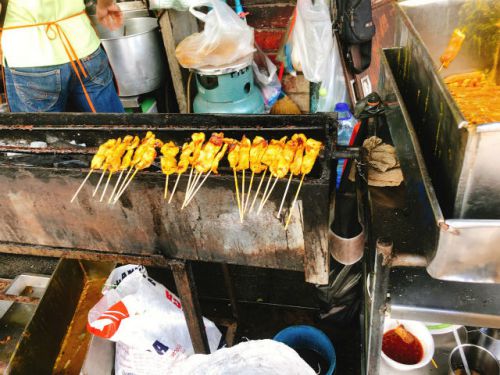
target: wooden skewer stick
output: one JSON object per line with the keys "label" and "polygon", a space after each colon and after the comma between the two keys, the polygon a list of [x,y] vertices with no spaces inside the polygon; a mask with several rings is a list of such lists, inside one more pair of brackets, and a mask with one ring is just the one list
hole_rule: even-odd
{"label": "wooden skewer stick", "polygon": [[292,203],[288,217],[286,221],[285,227],[285,231],[287,229],[292,215],[293,209],[296,203],[300,190],[302,186],[303,181],[305,176],[303,173],[298,187]]}
{"label": "wooden skewer stick", "polygon": [[117,182],[116,182],[113,190],[108,200],[108,204],[111,204],[121,180],[125,169],[122,169],[118,178]]}
{"label": "wooden skewer stick", "polygon": [[169,176],[167,173],[166,178],[165,184],[164,195],[164,200],[168,199],[167,198],[168,190]]}
{"label": "wooden skewer stick", "polygon": [[257,210],[257,213],[259,213],[261,209],[262,203],[262,202],[266,196],[269,189],[270,185],[271,182],[273,177],[271,173],[270,173],[268,181],[266,185],[266,187],[263,193],[261,200],[259,204],[259,206]]}
{"label": "wooden skewer stick", "polygon": [[240,201],[238,184],[238,180],[236,170],[237,169],[233,168],[234,177],[236,193],[236,197],[239,211],[240,220],[241,224],[243,222],[242,213],[242,209]]}
{"label": "wooden skewer stick", "polygon": [[290,176],[288,180],[281,203],[279,209],[277,216],[278,220],[280,217],[280,216],[285,200],[293,175],[292,171],[291,173],[290,171]]}
{"label": "wooden skewer stick", "polygon": [[242,172],[242,188],[241,199],[241,203],[242,209],[241,207],[242,217],[244,220],[244,216],[245,194],[245,169],[243,169]]}
{"label": "wooden skewer stick", "polygon": [[116,203],[123,194],[135,176],[139,169],[136,168],[134,172],[130,178],[127,182],[123,189],[122,189],[120,193],[114,200],[113,204],[117,204]]}
{"label": "wooden skewer stick", "polygon": [[196,171],[194,176],[191,182],[191,186],[187,189],[185,197],[182,208],[180,209],[183,209],[186,205],[187,202],[190,198],[192,194],[192,193],[195,189],[202,174],[200,172]]}
{"label": "wooden skewer stick", "polygon": [[106,173],[106,169],[104,169],[99,180],[97,185],[92,195],[93,198],[96,194],[104,177],[104,176]]}
{"label": "wooden skewer stick", "polygon": [[174,195],[180,179],[182,173],[178,173],[178,176],[175,183],[170,197],[168,201],[168,204],[170,204]]}
{"label": "wooden skewer stick", "polygon": [[192,178],[193,174],[193,170],[194,168],[192,164],[190,172],[189,177],[186,188],[186,196],[187,196],[191,186]]}
{"label": "wooden skewer stick", "polygon": [[122,180],[122,184],[118,189],[115,198],[114,197],[113,202],[116,202],[118,196],[122,194],[121,193],[123,190],[124,186],[125,186],[130,175],[133,169],[133,167],[131,166],[128,171],[123,181]]}
{"label": "wooden skewer stick", "polygon": [[106,192],[110,181],[113,174],[113,172],[110,172],[107,180],[103,191],[100,198],[100,202],[102,202],[104,198]]}
{"label": "wooden skewer stick", "polygon": [[80,192],[83,187],[89,178],[92,173],[93,173],[94,169],[91,169],[88,173],[87,175],[75,193],[70,202],[71,204],[75,200],[77,196]]}
{"label": "wooden skewer stick", "polygon": [[186,202],[186,207],[194,198],[194,197],[197,193],[201,187],[207,179],[210,174],[211,174],[211,169],[205,176],[203,180],[199,184],[196,188],[196,189],[191,195],[187,203]]}
{"label": "wooden skewer stick", "polygon": [[245,213],[247,212],[248,204],[250,199],[253,182],[255,173],[252,170],[252,174],[251,177],[247,194],[247,198],[244,207],[243,212]]}
{"label": "wooden skewer stick", "polygon": [[265,198],[264,196],[262,201],[261,202],[261,206],[260,204],[259,209],[257,212],[258,213],[260,213],[263,208],[265,204],[271,196],[272,192],[274,189],[279,178],[280,177],[276,177],[276,178]]}
{"label": "wooden skewer stick", "polygon": [[441,64],[437,71],[438,73],[443,69],[444,65],[445,64]]}
{"label": "wooden skewer stick", "polygon": [[267,171],[267,169],[265,169],[262,176],[253,200],[249,210],[249,212],[252,212],[254,206],[257,198],[259,194],[261,188],[264,180],[265,180],[265,176]]}

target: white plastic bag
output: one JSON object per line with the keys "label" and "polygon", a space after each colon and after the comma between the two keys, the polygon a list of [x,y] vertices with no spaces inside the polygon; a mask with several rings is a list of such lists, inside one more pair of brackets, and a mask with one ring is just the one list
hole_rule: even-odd
{"label": "white plastic bag", "polygon": [[332,49],[325,68],[325,78],[322,80],[319,93],[317,112],[333,112],[336,104],[342,102],[348,102],[347,93],[347,88],[341,62],[341,57],[338,44],[336,40],[333,40],[333,47]]}
{"label": "white plastic bag", "polygon": [[254,340],[241,343],[230,348],[223,348],[209,355],[194,355],[182,361],[175,363],[170,373],[172,375],[230,375],[234,374],[243,375],[315,375],[315,372],[293,349],[282,343],[271,340]]}
{"label": "white plastic bag", "polygon": [[[165,372],[173,363],[194,353],[185,319],[180,301],[175,295],[162,285],[150,278],[143,266],[128,265],[114,269],[105,284],[104,295],[98,303],[89,311],[87,328],[94,335],[117,342],[117,350],[116,363],[123,368],[123,373],[144,374],[153,374]],[[221,334],[214,323],[204,318],[204,322],[211,352],[216,350],[221,338]]]}
{"label": "white plastic bag", "polygon": [[[231,7],[221,0],[194,0],[189,9],[194,16],[205,23],[204,30],[199,33],[195,33],[189,36],[179,43],[176,49],[176,56],[180,64],[186,68],[219,67],[231,64],[247,56],[255,51],[254,44],[254,30],[250,27],[235,13]],[[195,9],[202,6],[212,7],[208,13],[204,13]]]}
{"label": "white plastic bag", "polygon": [[294,63],[294,68],[302,71],[306,79],[311,82],[320,82],[324,79],[325,73],[333,44],[333,38],[332,23],[330,17],[330,12],[325,0],[315,0],[313,5],[313,0],[297,0],[297,13],[295,26],[292,33],[292,60]]}
{"label": "white plastic bag", "polygon": [[266,112],[269,112],[278,99],[281,92],[281,84],[278,79],[276,66],[272,62],[266,55],[266,54],[257,47],[257,51],[254,55],[253,68],[255,80],[261,91],[264,101]]}

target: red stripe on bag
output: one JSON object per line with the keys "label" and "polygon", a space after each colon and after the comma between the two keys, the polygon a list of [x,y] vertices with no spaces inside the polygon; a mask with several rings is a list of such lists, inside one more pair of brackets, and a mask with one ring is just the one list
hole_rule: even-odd
{"label": "red stripe on bag", "polygon": [[128,318],[129,316],[128,310],[121,300],[106,311],[95,321],[91,323],[87,323],[87,330],[91,333],[95,335],[106,339],[110,338],[115,334],[118,329],[120,325],[122,320]]}

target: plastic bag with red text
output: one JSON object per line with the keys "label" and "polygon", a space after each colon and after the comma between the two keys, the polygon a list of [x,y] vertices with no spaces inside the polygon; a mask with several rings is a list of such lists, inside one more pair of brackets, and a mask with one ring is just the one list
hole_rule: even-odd
{"label": "plastic bag with red text", "polygon": [[[114,341],[118,343],[116,359],[121,361],[121,366],[117,366],[116,371],[126,363],[126,368],[123,372],[156,374],[164,372],[171,364],[194,353],[180,300],[170,291],[162,285],[149,277],[146,270],[143,266],[127,265],[114,269],[105,284],[101,300],[89,311],[87,329],[94,335]],[[214,323],[204,318],[204,322],[211,352],[216,351],[222,335]],[[124,353],[119,353],[120,348],[134,353],[134,356],[124,357]],[[134,363],[134,358],[148,359],[139,363]]]}

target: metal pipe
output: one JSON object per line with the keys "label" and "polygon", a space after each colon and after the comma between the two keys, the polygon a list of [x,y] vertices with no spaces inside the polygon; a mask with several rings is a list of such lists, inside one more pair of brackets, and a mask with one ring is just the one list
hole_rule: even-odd
{"label": "metal pipe", "polygon": [[378,375],[380,367],[380,356],[382,345],[383,330],[387,300],[387,292],[389,284],[390,266],[393,248],[393,243],[391,239],[385,238],[378,238],[376,244],[375,265],[373,275],[373,287],[371,293],[371,303],[369,317],[367,358],[366,365],[366,375]]}
{"label": "metal pipe", "polygon": [[361,152],[361,147],[356,147],[342,146],[336,145],[334,150],[332,152],[332,159],[337,159],[341,158],[346,159],[356,159],[360,158]]}
{"label": "metal pipe", "polygon": [[391,262],[391,267],[427,267],[428,261],[425,256],[412,254],[403,253],[401,254],[396,254],[392,257]]}

